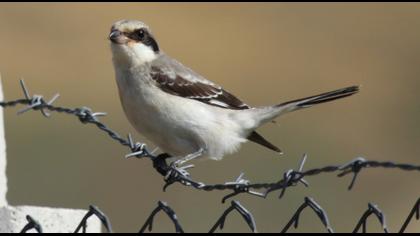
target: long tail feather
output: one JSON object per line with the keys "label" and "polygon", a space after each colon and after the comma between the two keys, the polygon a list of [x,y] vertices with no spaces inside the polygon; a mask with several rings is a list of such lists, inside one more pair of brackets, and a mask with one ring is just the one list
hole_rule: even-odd
{"label": "long tail feather", "polygon": [[255,131],[259,126],[270,121],[283,114],[293,111],[301,109],[310,107],[314,105],[328,102],[332,101],[353,95],[359,91],[359,86],[352,86],[333,91],[324,93],[317,95],[295,100],[290,101],[273,106],[263,107],[252,109],[246,109],[241,111],[245,113],[251,118],[246,121],[254,120],[254,122],[250,128],[252,131],[247,139],[254,142],[266,147],[274,151],[281,153],[280,149],[276,147]]}
{"label": "long tail feather", "polygon": [[359,87],[357,86],[353,86],[345,88],[317,95],[296,100],[291,101],[277,105],[275,106],[280,107],[286,107],[290,105],[291,105],[292,110],[294,110],[302,108],[306,108],[314,105],[323,103],[336,100],[342,98],[353,95],[359,91]]}
{"label": "long tail feather", "polygon": [[353,95],[359,91],[359,86],[352,86],[324,93],[317,95],[299,99],[290,101],[276,105],[272,106],[262,107],[254,109],[247,109],[243,111],[249,114],[255,122],[255,128],[263,124],[272,120],[281,115],[297,110],[310,107],[314,105],[328,102],[347,97]]}

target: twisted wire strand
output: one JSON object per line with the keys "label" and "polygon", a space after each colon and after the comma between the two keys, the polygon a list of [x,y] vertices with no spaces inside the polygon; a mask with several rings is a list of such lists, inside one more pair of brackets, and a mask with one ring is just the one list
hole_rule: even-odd
{"label": "twisted wire strand", "polygon": [[[83,124],[93,124],[100,130],[106,133],[108,136],[122,145],[130,148],[132,153],[126,156],[134,156],[138,158],[148,158],[153,161],[155,169],[165,177],[166,185],[165,183],[164,190],[169,186],[175,183],[180,183],[200,190],[209,191],[220,190],[218,191],[231,190],[234,192],[223,199],[223,203],[227,199],[241,193],[246,193],[261,197],[265,197],[271,192],[278,190],[282,191],[280,197],[284,194],[286,188],[294,186],[300,182],[305,183],[303,178],[326,173],[340,172],[338,176],[341,177],[351,173],[354,175],[351,183],[349,189],[353,187],[358,173],[363,169],[368,168],[394,168],[406,171],[420,171],[420,166],[416,165],[400,163],[375,161],[368,161],[362,158],[358,158],[344,165],[334,165],[311,169],[306,171],[298,170],[290,170],[283,175],[283,179],[270,183],[251,183],[241,177],[235,182],[220,184],[205,184],[201,182],[194,181],[190,176],[186,170],[181,170],[168,165],[165,161],[149,152],[144,144],[138,143],[134,143],[130,135],[126,139],[99,120],[98,117],[106,114],[104,113],[94,113],[91,109],[86,107],[76,108],[70,108],[52,105],[58,96],[58,94],[47,103],[41,95],[30,97],[28,90],[22,80],[21,85],[24,92],[25,98],[18,99],[10,101],[4,101],[0,102],[0,106],[5,108],[19,105],[25,105],[29,106],[18,113],[20,114],[30,110],[40,110],[44,116],[48,117],[50,115],[46,111],[54,112],[76,116]],[[266,190],[263,194],[251,190]],[[300,166],[302,169],[306,158],[305,157]]]}
{"label": "twisted wire strand", "polygon": [[[353,187],[358,174],[362,169],[369,168],[392,168],[407,171],[420,171],[420,166],[416,165],[401,163],[396,163],[389,161],[369,161],[362,158],[357,158],[346,164],[342,165],[332,165],[303,171],[303,167],[306,160],[306,154],[296,171],[292,169],[285,172],[282,179],[276,182],[270,183],[257,183],[251,184],[249,180],[244,179],[242,174],[233,182],[229,182],[222,184],[216,184],[210,185],[195,181],[190,176],[186,169],[188,168],[178,168],[168,165],[165,160],[168,156],[165,153],[157,156],[147,150],[144,144],[140,143],[135,143],[129,134],[127,140],[98,120],[98,117],[106,114],[104,113],[93,113],[88,107],[74,108],[70,108],[51,105],[58,98],[58,94],[53,97],[50,101],[46,102],[42,96],[38,95],[31,97],[23,81],[20,82],[24,93],[25,98],[8,101],[1,101],[0,106],[5,108],[20,105],[27,105],[27,107],[19,111],[18,114],[24,113],[30,110],[40,111],[46,117],[50,116],[48,112],[56,112],[76,116],[83,124],[92,124],[122,145],[130,148],[132,153],[127,155],[126,157],[148,158],[153,161],[154,167],[157,171],[165,177],[165,183],[164,189],[174,183],[180,183],[186,186],[190,186],[200,190],[208,191],[219,190],[232,190],[232,193],[223,198],[223,202],[232,197],[242,193],[246,193],[261,197],[266,197],[269,193],[277,190],[281,190],[280,198],[288,187],[294,186],[301,183],[308,187],[308,185],[304,178],[325,173],[330,173],[339,172],[337,177],[342,177],[349,174],[353,174],[352,180],[349,186],[349,191]],[[296,212],[287,226],[286,229],[294,222],[296,227],[301,210],[308,206],[314,210],[318,215],[328,231],[332,231],[325,213],[319,205],[309,198],[305,198],[305,202]],[[355,230],[362,226],[364,231],[366,231],[366,219],[371,214],[377,215],[385,231],[387,232],[384,215],[376,206],[369,204],[369,210],[361,217]],[[165,204],[159,202],[159,207],[153,211],[150,219],[146,221],[145,225],[151,228],[153,215],[161,210],[165,211],[172,219],[178,232],[183,232],[174,211]],[[96,208],[91,206],[90,210],[79,225],[76,230],[86,230],[86,220],[93,215],[97,215],[109,231],[112,232],[110,224],[106,216]],[[239,204],[233,204],[222,216],[220,221],[221,227],[224,223],[224,218],[231,210],[235,209],[239,211],[247,221],[253,231],[257,230],[251,213],[244,208]],[[419,218],[419,200],[415,205],[409,216],[399,232],[403,232],[412,219]],[[41,226],[31,217],[27,215],[28,224],[21,230],[24,232],[31,228],[35,228],[38,232],[42,232]],[[262,189],[266,190],[263,194],[252,190]]]}

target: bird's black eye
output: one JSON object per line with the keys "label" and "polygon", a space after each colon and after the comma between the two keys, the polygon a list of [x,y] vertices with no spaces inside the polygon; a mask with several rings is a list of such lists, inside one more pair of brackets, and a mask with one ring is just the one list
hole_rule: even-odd
{"label": "bird's black eye", "polygon": [[144,39],[145,33],[146,32],[142,29],[140,29],[136,31],[136,35],[139,40],[140,40]]}

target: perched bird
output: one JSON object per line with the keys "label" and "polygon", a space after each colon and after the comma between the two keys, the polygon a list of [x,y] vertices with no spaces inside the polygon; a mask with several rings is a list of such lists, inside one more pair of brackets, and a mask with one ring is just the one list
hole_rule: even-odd
{"label": "perched bird", "polygon": [[357,86],[353,86],[313,96],[282,103],[276,105],[260,107],[251,107],[218,85],[205,78],[164,53],[159,46],[149,27],[145,23],[135,20],[122,20],[113,24],[109,37],[111,42],[112,58],[118,86],[120,99],[127,118],[137,131],[155,144],[164,152],[179,159],[191,156],[190,160],[198,156],[218,160],[238,150],[241,144],[249,140],[268,148],[281,154],[281,150],[255,131],[260,126],[286,113],[342,98],[355,94],[359,90]]}

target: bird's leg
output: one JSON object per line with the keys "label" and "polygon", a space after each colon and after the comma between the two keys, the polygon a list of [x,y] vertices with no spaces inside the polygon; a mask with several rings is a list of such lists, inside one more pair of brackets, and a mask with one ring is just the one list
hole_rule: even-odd
{"label": "bird's leg", "polygon": [[[201,148],[199,150],[193,153],[189,154],[188,155],[177,160],[171,163],[171,166],[174,167],[180,167],[187,162],[188,162],[197,158],[203,155],[205,149]],[[187,166],[189,167],[183,167],[186,168],[190,168],[194,166],[192,165]]]}
{"label": "bird's leg", "polygon": [[[186,170],[194,167],[194,165],[192,165],[180,166],[187,162],[202,156],[204,149],[200,148],[198,151],[190,154],[170,163],[169,167],[166,172],[165,179],[167,183],[164,188],[164,189],[175,182],[180,180],[181,183],[189,185],[191,184],[190,173]],[[186,182],[187,178],[189,180]]]}
{"label": "bird's leg", "polygon": [[[166,153],[163,153],[159,155],[155,158],[153,160],[153,165],[155,169],[167,179],[175,173],[187,178],[189,177],[189,172],[188,174],[187,169],[195,167],[192,165],[180,166],[187,162],[199,157],[203,154],[204,150],[202,148],[198,151],[183,157],[173,157]],[[172,162],[168,164],[166,160],[170,158],[177,158],[177,160]]]}
{"label": "bird's leg", "polygon": [[202,184],[194,182],[190,179],[190,175],[187,170],[187,169],[195,167],[192,165],[180,166],[187,162],[199,157],[203,155],[205,149],[201,148],[196,152],[195,152],[183,157],[178,157],[177,160],[172,162],[168,165],[165,159],[172,158],[169,154],[165,153],[161,154],[155,158],[154,157],[153,163],[154,167],[159,173],[163,175],[165,180],[168,183],[164,186],[164,190],[170,185],[178,181],[184,184],[188,185],[195,184],[199,186]]}

